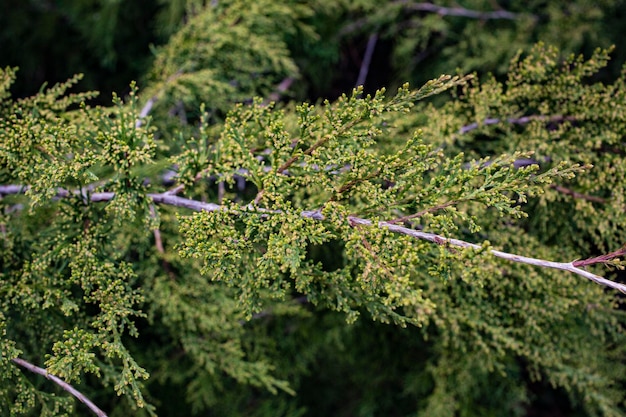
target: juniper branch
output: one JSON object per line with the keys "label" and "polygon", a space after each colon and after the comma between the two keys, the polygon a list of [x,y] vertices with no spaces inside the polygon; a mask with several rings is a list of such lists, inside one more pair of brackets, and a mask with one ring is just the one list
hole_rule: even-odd
{"label": "juniper branch", "polygon": [[[291,86],[295,80],[293,77],[286,77],[278,84],[273,92],[263,101],[263,105],[267,106],[272,102],[278,101]],[[156,101],[156,96],[153,96],[141,110],[140,117],[136,123],[136,128],[141,125],[140,119],[145,117],[154,103],[150,101]],[[185,188],[185,184],[178,184],[167,192],[174,195],[180,193]],[[198,181],[208,173],[209,169],[208,168],[202,170],[196,174],[193,181]]]}
{"label": "juniper branch", "polygon": [[[626,253],[626,248],[609,254],[586,261],[595,261],[586,263],[581,261],[567,262],[556,262],[533,258],[491,249],[489,252],[495,256],[510,261],[547,268],[551,268],[568,271],[574,273],[597,283],[618,290],[626,295],[626,285],[611,281],[580,268],[578,266],[589,265],[593,263],[603,263],[611,259],[622,256]],[[482,246],[457,239],[445,237],[431,233],[416,230],[400,226],[387,222],[382,221],[378,223],[378,227],[387,229],[393,232],[408,235],[418,239],[427,240],[439,244],[447,244],[459,247],[481,250]],[[367,219],[353,218],[349,220],[356,224],[362,224],[373,225],[372,221]]]}
{"label": "juniper branch", "polygon": [[[603,263],[626,254],[626,249],[622,249],[613,253],[585,261],[557,262],[523,256],[491,249],[489,251],[492,255],[509,261],[547,268],[557,269],[571,272],[597,283],[618,290],[626,295],[626,285],[611,281],[578,267],[598,263]],[[374,226],[385,229],[395,233],[407,235],[418,239],[430,241],[434,243],[479,250],[483,249],[480,245],[431,233],[408,228],[386,221],[375,223],[372,220],[351,216],[347,219],[351,226],[359,225]],[[165,193],[150,194],[146,195],[156,203],[191,209],[195,211],[209,211],[228,210],[223,206],[212,203],[206,203]],[[0,186],[0,195],[16,194],[23,193],[29,187],[17,185]],[[92,193],[89,197],[91,202],[108,201],[114,198],[114,192]],[[281,214],[281,210],[271,210],[250,206],[243,210],[251,213],[268,214]],[[317,220],[325,220],[323,215],[319,210],[301,211],[300,216]],[[58,197],[68,197],[71,193],[66,190],[59,190]],[[240,211],[232,214],[241,214]]]}
{"label": "juniper branch", "polygon": [[58,377],[49,373],[44,369],[33,364],[21,358],[12,358],[12,362],[32,372],[40,375],[57,384],[64,390],[76,398],[88,407],[95,414],[100,417],[107,417],[107,414],[98,407],[82,393],[69,384]]}
{"label": "juniper branch", "polygon": [[[489,118],[485,119],[481,122],[475,122],[464,126],[459,129],[458,134],[465,134],[476,129],[482,125],[493,125],[505,122],[512,124],[527,124],[534,120],[544,121],[550,123],[559,123],[576,121],[578,119],[574,116],[555,115],[551,116],[543,115],[530,115],[525,117],[503,119],[497,118]],[[560,193],[572,196],[572,197],[598,203],[606,203],[606,199],[596,196],[580,193],[560,185],[552,184],[551,188]],[[539,162],[531,159],[522,159],[514,161],[515,168],[537,163]]]}
{"label": "juniper branch", "polygon": [[341,128],[331,134],[329,133],[320,138],[302,153],[294,155],[285,162],[277,169],[277,173],[282,174],[297,161],[304,155],[310,155],[317,149],[333,138],[333,135],[339,136],[350,130],[352,128],[363,121],[363,119],[359,118],[351,121],[342,126]]}

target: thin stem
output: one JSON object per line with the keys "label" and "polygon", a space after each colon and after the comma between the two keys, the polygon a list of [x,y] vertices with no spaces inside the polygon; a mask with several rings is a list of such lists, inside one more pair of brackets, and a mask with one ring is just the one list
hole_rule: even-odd
{"label": "thin stem", "polygon": [[157,96],[155,95],[148,100],[141,110],[138,118],[135,123],[135,128],[138,128],[137,129],[141,127],[143,123],[143,119],[145,119],[149,114],[152,108],[156,102],[157,100]]}
{"label": "thin stem", "polygon": [[45,369],[39,367],[23,359],[13,357],[12,362],[32,372],[40,375],[57,384],[64,390],[72,395],[84,404],[99,417],[107,417],[107,414],[98,407],[83,394],[72,386],[58,377],[48,373]]}
{"label": "thin stem", "polygon": [[327,141],[331,138],[328,134],[327,136],[321,138],[317,141],[310,147],[304,151],[302,155],[298,154],[293,156],[290,158],[278,168],[277,173],[282,174],[295,162],[303,155],[309,155],[319,147],[323,145]]}
{"label": "thin stem", "polygon": [[606,203],[606,200],[603,198],[595,196],[579,193],[568,188],[558,185],[554,184],[550,186],[557,191],[564,194],[569,195],[575,198],[582,199],[593,202],[602,203]]}
{"label": "thin stem", "polygon": [[376,169],[374,172],[362,178],[352,179],[354,180],[349,181],[343,185],[337,190],[337,194],[341,194],[344,193],[363,181],[366,181],[370,179],[375,178],[379,175],[380,171],[380,169]]}
{"label": "thin stem", "polygon": [[264,190],[262,189],[260,190],[259,190],[254,200],[254,204],[258,206],[260,203],[262,199],[264,194]]}
{"label": "thin stem", "polygon": [[455,200],[428,208],[416,213],[400,217],[387,221],[387,223],[393,224],[405,222],[422,216],[425,214],[435,212],[437,211],[459,203],[461,201],[453,201]]}
{"label": "thin stem", "polygon": [[[283,165],[278,168],[277,173],[281,174],[289,168],[290,166],[304,155],[310,155],[318,148],[322,146],[329,140],[334,136],[329,133],[319,139],[312,145],[301,154],[296,154],[286,161]],[[343,134],[362,121],[364,119],[359,118],[349,122],[344,125],[336,132],[334,132],[335,136],[339,136]]]}
{"label": "thin stem", "polygon": [[162,88],[145,103],[141,110],[138,118],[135,122],[135,128],[139,128],[143,125],[143,120],[147,117],[156,103],[158,99],[158,95],[164,90],[167,85],[182,75],[182,71],[179,70],[174,74],[167,79],[164,84]]}
{"label": "thin stem", "polygon": [[278,84],[273,92],[269,94],[269,95],[263,102],[264,105],[268,105],[271,102],[275,102],[281,99],[281,97],[291,86],[295,80],[293,77],[287,77]]}
{"label": "thin stem", "polygon": [[369,38],[368,41],[359,73],[355,87],[364,85],[366,80],[375,47],[378,39],[378,33],[372,33]]}
{"label": "thin stem", "polygon": [[464,17],[473,19],[488,20],[498,19],[513,20],[517,19],[521,15],[504,10],[488,11],[481,11],[468,9],[461,7],[445,7],[426,2],[415,3],[405,0],[394,2],[397,4],[402,4],[405,10],[414,11],[418,11],[434,13],[444,16],[449,16]]}
{"label": "thin stem", "polygon": [[[196,211],[208,211],[210,212],[219,210],[223,210],[223,207],[217,204],[198,201],[177,196],[170,194],[163,193],[159,194],[148,194],[148,197],[152,199],[156,203],[164,204],[179,207],[187,208]],[[92,202],[94,196],[92,194]]]}
{"label": "thin stem", "polygon": [[[153,232],[155,240],[155,245],[157,250],[160,254],[164,254],[165,253],[161,235],[160,231],[158,227],[153,228]],[[153,204],[152,203],[149,207],[150,215],[151,218],[155,219],[156,217],[156,212],[155,208]]]}
{"label": "thin stem", "polygon": [[226,193],[225,182],[223,181],[219,181],[218,184],[218,194],[217,198],[218,204],[222,204],[224,197]]}
{"label": "thin stem", "polygon": [[605,263],[611,260],[619,257],[623,257],[626,253],[626,244],[625,246],[611,253],[591,258],[584,260],[580,260],[572,262],[573,265],[577,267],[595,264],[598,263]]}
{"label": "thin stem", "polygon": [[575,116],[568,116],[556,115],[552,116],[540,115],[531,115],[517,118],[510,117],[505,119],[495,118],[487,118],[480,122],[475,122],[460,128],[458,132],[460,134],[465,134],[481,126],[498,124],[504,122],[512,124],[526,124],[536,120],[547,122],[558,123],[577,120]]}
{"label": "thin stem", "polygon": [[[446,16],[463,17],[472,19],[489,20],[513,20],[518,19],[523,16],[529,16],[536,20],[537,16],[533,15],[513,13],[505,10],[483,11],[469,9],[461,7],[448,7],[436,5],[429,2],[424,2],[416,3],[406,0],[401,0],[390,3],[390,7],[399,6],[406,12],[420,12],[435,13],[441,16]],[[343,27],[339,32],[339,37],[344,36],[358,30],[367,24],[370,19],[365,17],[355,21],[352,23]]]}

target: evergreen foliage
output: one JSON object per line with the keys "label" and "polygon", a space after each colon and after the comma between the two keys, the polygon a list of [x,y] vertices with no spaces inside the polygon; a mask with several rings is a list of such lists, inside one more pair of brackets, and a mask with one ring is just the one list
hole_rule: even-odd
{"label": "evergreen foliage", "polygon": [[285,36],[307,28],[297,20],[310,13],[309,9],[294,2],[253,2],[232,0],[220,2],[216,5],[199,9],[197,13],[189,16],[188,21],[157,54],[150,76],[151,86],[159,95],[158,105],[169,110],[174,104],[168,98],[183,102],[177,111],[185,118],[190,104],[204,103],[208,111],[222,117],[234,103],[243,101],[256,95],[265,96],[272,92],[273,87],[284,78],[297,76],[298,70],[290,55],[285,40]]}
{"label": "evergreen foliage", "polygon": [[149,66],[151,59],[148,47],[150,43],[162,42],[166,39],[155,30],[153,19],[160,9],[158,1],[140,0],[131,2],[104,0],[72,0],[64,1],[16,0],[3,0],[3,11],[0,15],[0,66],[19,66],[20,74],[13,89],[19,96],[32,95],[46,82],[61,82],[77,73],[85,73],[82,88],[97,89],[107,94],[102,102],[109,105],[111,92],[128,88],[129,80],[138,78]]}
{"label": "evergreen foliage", "polygon": [[425,129],[434,129],[439,144],[444,144],[452,152],[459,148],[476,155],[511,152],[521,149],[534,149],[533,159],[548,167],[561,160],[595,167],[588,173],[573,180],[563,181],[532,202],[531,209],[536,214],[525,225],[527,231],[531,232],[542,242],[572,249],[572,253],[582,250],[606,252],[623,245],[624,236],[615,222],[622,218],[626,204],[622,190],[626,189],[623,139],[626,113],[623,107],[624,75],[609,85],[590,81],[590,77],[607,65],[609,50],[596,50],[589,60],[584,61],[581,56],[562,56],[553,48],[538,45],[528,57],[513,60],[506,82],[499,82],[492,78],[463,91],[464,99],[451,102],[438,109],[431,107],[426,117],[431,123]]}
{"label": "evergreen foliage", "polygon": [[[179,28],[174,18],[164,30],[176,32],[158,49],[144,90],[131,84],[127,98],[114,95],[111,106],[93,106],[94,93],[70,93],[80,75],[23,99],[10,94],[17,72],[12,66],[0,70],[0,414],[13,416],[89,414],[59,383],[28,372],[28,362],[66,381],[111,416],[142,415],[300,416],[307,415],[415,415],[442,416],[524,415],[543,396],[564,400],[571,415],[625,416],[624,317],[619,293],[583,278],[593,274],[618,281],[624,253],[625,126],[625,73],[611,84],[593,78],[608,64],[610,50],[598,49],[586,59],[568,52],[583,45],[601,17],[576,2],[544,11],[552,19],[592,23],[562,51],[541,44],[512,58],[505,72],[499,65],[512,48],[493,50],[495,76],[440,76],[413,90],[405,83],[390,95],[383,89],[368,94],[361,86],[332,101],[278,104],[266,99],[285,78],[309,77],[333,59],[306,68],[304,54],[293,49],[296,42],[309,42],[319,48],[308,58],[334,55],[322,16],[358,16],[352,34],[373,27],[397,41],[398,66],[411,78],[400,54],[426,46],[446,56],[464,45],[447,46],[447,37],[432,37],[459,25],[469,32],[496,19],[467,20],[438,13],[421,20],[405,10],[410,2],[218,1],[162,1],[187,19]],[[504,19],[538,30],[527,36],[551,39],[533,7]],[[472,56],[459,54],[459,67],[473,70]],[[565,272],[541,260],[571,262]],[[537,258],[533,266],[511,253]],[[472,38],[477,45],[491,42],[487,36]],[[481,0],[466,6],[486,10]],[[605,14],[618,4],[606,1]],[[522,33],[509,27],[507,36]]]}

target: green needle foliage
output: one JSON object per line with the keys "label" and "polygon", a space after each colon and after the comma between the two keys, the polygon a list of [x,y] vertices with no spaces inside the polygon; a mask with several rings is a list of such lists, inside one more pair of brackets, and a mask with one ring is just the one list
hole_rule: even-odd
{"label": "green needle foliage", "polygon": [[[189,20],[157,54],[149,86],[141,96],[133,84],[127,98],[114,97],[111,107],[91,107],[93,93],[67,94],[79,76],[22,100],[10,95],[15,69],[0,70],[0,415],[86,415],[89,411],[54,382],[30,373],[13,359],[23,359],[66,381],[112,416],[178,415],[263,416],[343,415],[520,416],[545,396],[562,401],[570,415],[625,416],[624,318],[617,293],[568,272],[494,258],[492,249],[564,263],[613,251],[625,243],[616,225],[624,223],[624,78],[602,85],[589,78],[607,63],[609,51],[599,50],[588,59],[562,58],[557,50],[540,46],[512,61],[505,81],[467,76],[441,76],[414,90],[405,84],[390,95],[384,89],[368,95],[359,87],[331,102],[278,105],[252,96],[268,94],[283,77],[296,77],[299,70],[287,47],[288,35],[308,33],[292,16],[311,12],[296,2],[278,2],[270,8],[235,0],[190,10]],[[594,272],[617,280],[617,273],[590,266]],[[170,114],[192,116],[175,124]],[[618,257],[606,260],[623,267]]]}
{"label": "green needle foliage", "polygon": [[202,102],[212,118],[222,118],[235,103],[247,100],[254,96],[266,96],[286,77],[297,77],[299,72],[286,43],[286,38],[300,33],[304,36],[313,37],[314,33],[301,20],[312,12],[308,7],[297,2],[252,2],[239,0],[221,2],[202,8],[188,6],[188,22],[172,36],[168,43],[156,51],[156,58],[148,78],[150,87],[145,93],[157,96],[156,114],[167,114],[174,107],[179,118],[185,122],[188,116],[192,118],[198,114],[197,104]]}
{"label": "green needle foliage", "polygon": [[612,84],[592,82],[591,77],[608,64],[610,50],[596,50],[589,60],[574,55],[562,57],[556,49],[539,44],[529,56],[513,60],[506,82],[500,82],[493,78],[481,83],[466,87],[462,98],[437,109],[431,107],[426,116],[433,135],[437,135],[438,144],[445,144],[451,153],[461,149],[474,155],[481,155],[530,149],[535,151],[533,158],[544,166],[551,166],[560,161],[569,161],[594,167],[590,172],[573,180],[561,181],[531,203],[531,210],[537,214],[528,220],[527,226],[541,241],[571,247],[575,250],[608,252],[624,244],[624,236],[618,225],[624,216],[626,180],[624,136],[626,116],[624,105],[624,75]]}

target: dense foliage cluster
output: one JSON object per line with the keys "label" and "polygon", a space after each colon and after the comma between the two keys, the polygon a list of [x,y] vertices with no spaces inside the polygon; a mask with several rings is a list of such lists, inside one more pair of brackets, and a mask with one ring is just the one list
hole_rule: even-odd
{"label": "dense foliage cluster", "polygon": [[[133,81],[123,97],[114,94],[111,106],[94,104],[97,93],[73,93],[81,75],[21,97],[10,91],[20,73],[12,65],[0,70],[0,415],[83,415],[92,412],[69,394],[67,383],[109,415],[336,416],[410,415],[443,416],[525,415],[556,412],[585,416],[626,416],[626,356],[621,286],[626,222],[626,72],[604,70],[625,51],[589,48],[611,44],[611,32],[597,29],[610,23],[621,2],[535,2],[505,10],[479,0],[456,4],[391,1],[164,0],[144,9],[156,28],[136,42],[167,40],[155,49],[150,69],[141,62],[140,89]],[[97,48],[103,66],[125,61],[138,47],[116,48],[129,34],[117,28],[128,2],[93,1],[50,5]],[[366,45],[389,45],[380,65],[371,64],[371,79],[389,84],[390,90],[357,87],[343,94],[333,94],[347,75],[330,71],[350,61],[342,49]],[[332,101],[288,100],[322,93],[335,96]],[[430,71],[449,72],[458,67],[461,75],[424,77]],[[0,38],[9,39],[16,27],[7,25]]]}

